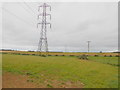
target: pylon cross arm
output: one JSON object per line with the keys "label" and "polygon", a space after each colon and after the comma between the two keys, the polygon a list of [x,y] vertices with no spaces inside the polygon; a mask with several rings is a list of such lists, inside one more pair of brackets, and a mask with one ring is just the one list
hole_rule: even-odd
{"label": "pylon cross arm", "polygon": [[51,29],[51,23],[46,23],[44,24],[49,24]]}
{"label": "pylon cross arm", "polygon": [[48,25],[49,24],[51,29],[51,23],[41,23],[37,23],[37,29],[39,24],[44,25],[42,24]]}
{"label": "pylon cross arm", "polygon": [[38,6],[38,11],[40,11],[40,8],[45,7],[49,7],[50,11],[51,11],[51,6],[46,4],[44,5],[42,5]]}
{"label": "pylon cross arm", "polygon": [[51,14],[46,14],[48,13],[42,14],[44,13],[38,15],[38,20],[40,16],[49,16],[51,21]]}

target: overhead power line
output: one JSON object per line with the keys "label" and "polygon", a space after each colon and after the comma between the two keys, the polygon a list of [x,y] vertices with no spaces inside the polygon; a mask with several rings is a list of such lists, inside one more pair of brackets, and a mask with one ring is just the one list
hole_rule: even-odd
{"label": "overhead power line", "polygon": [[24,3],[31,11],[32,12],[36,15],[36,11],[35,13],[34,11],[25,1]]}
{"label": "overhead power line", "polygon": [[27,24],[29,24],[29,25],[34,27],[34,26],[22,18],[18,16],[12,12],[6,9],[7,8],[2,8],[2,10],[4,10],[10,14],[14,16],[18,19],[22,21]]}
{"label": "overhead power line", "polygon": [[18,2],[18,4],[22,6],[22,8],[32,16],[34,17],[36,16],[33,16],[34,13],[25,8],[21,3],[22,2]]}

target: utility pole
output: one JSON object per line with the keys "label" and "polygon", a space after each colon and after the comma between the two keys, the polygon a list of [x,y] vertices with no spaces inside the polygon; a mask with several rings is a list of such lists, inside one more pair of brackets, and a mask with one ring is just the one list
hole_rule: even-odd
{"label": "utility pole", "polygon": [[[51,20],[51,14],[47,14],[46,12],[48,7],[51,12],[51,6],[46,4],[45,2],[43,5],[38,6],[38,11],[40,12],[38,16],[39,23],[38,21],[37,25],[37,29],[40,23],[41,26],[40,31],[41,29],[40,33],[40,37],[38,45],[38,52],[40,52],[40,56],[42,52],[45,52],[47,56],[48,52],[48,48],[47,37],[46,33],[47,31],[47,25],[49,25],[51,29],[51,23],[48,23],[47,20],[47,16],[49,16]],[[40,17],[41,15],[41,19],[40,21]]]}
{"label": "utility pole", "polygon": [[90,50],[90,42],[92,41],[87,41],[88,45],[88,54]]}

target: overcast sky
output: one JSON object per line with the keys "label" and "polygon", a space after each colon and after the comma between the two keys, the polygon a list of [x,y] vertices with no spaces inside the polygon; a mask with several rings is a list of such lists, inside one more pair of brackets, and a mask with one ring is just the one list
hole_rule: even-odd
{"label": "overcast sky", "polygon": [[[91,41],[90,46],[90,51],[114,51],[118,49],[118,11],[117,2],[102,2],[98,3],[94,2],[59,2],[61,3],[55,2],[57,3],[53,2],[49,3],[46,3],[52,6],[52,11],[47,10],[47,13],[50,13],[52,16],[52,20],[50,21],[48,17],[48,22],[51,22],[52,25],[52,29],[48,29],[50,28],[48,26],[47,33],[49,50],[60,51],[87,51],[87,41]],[[16,2],[12,2],[8,3],[8,2],[3,4],[3,16],[2,18],[3,32],[2,36],[3,40],[3,48],[19,49],[24,50],[37,50],[38,46],[38,42],[40,37],[40,27],[38,30],[36,26],[38,22],[37,18],[38,12],[38,5],[42,5],[44,3],[30,2],[24,3]]]}

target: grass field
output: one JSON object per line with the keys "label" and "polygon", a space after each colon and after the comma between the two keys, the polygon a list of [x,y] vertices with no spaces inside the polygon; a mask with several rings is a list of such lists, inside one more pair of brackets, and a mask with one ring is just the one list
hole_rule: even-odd
{"label": "grass field", "polygon": [[119,66],[118,61],[118,57],[101,57],[103,56],[99,57],[89,56],[89,60],[98,62],[111,65],[118,66]]}
{"label": "grass field", "polygon": [[[90,88],[117,88],[118,86],[118,66],[114,66],[106,63],[108,61],[109,63],[113,63],[117,64],[118,62],[118,61],[117,57],[89,57],[90,60],[81,60],[76,57],[64,56],[51,56],[45,57],[25,55],[17,55],[3,54],[3,73],[8,72],[15,74],[23,75],[27,75],[30,77],[30,81],[32,78],[32,82],[39,84],[37,85],[42,85],[47,88],[51,88],[60,87],[62,86],[65,87]],[[68,85],[69,83],[69,87]]]}

